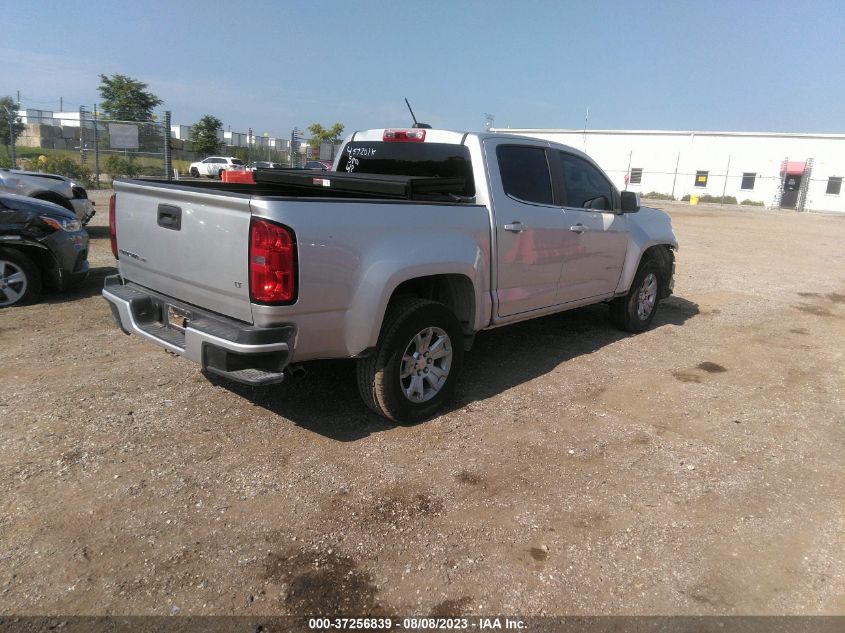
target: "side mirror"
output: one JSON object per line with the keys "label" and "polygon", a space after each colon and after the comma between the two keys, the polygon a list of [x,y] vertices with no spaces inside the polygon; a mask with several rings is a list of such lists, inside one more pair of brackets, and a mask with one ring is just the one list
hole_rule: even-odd
{"label": "side mirror", "polygon": [[638,212],[640,207],[639,202],[639,197],[635,192],[629,191],[623,191],[621,194],[621,209],[622,213],[633,213]]}

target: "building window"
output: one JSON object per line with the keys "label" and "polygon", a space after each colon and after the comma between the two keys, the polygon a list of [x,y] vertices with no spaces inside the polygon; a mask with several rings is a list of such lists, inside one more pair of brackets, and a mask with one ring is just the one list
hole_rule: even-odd
{"label": "building window", "polygon": [[709,171],[697,171],[694,183],[694,187],[706,187],[709,173]]}
{"label": "building window", "polygon": [[641,184],[642,178],[642,172],[643,172],[642,168],[632,168],[630,175],[630,184]]}
{"label": "building window", "polygon": [[741,188],[743,190],[753,190],[755,182],[756,177],[756,173],[745,172],[742,177]]}
{"label": "building window", "polygon": [[833,195],[840,195],[843,177],[829,177],[826,190],[826,194]]}

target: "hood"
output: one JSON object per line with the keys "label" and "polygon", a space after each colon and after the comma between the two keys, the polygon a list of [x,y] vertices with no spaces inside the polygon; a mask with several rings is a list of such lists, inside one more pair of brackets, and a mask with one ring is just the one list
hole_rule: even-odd
{"label": "hood", "polygon": [[26,214],[31,214],[46,215],[60,219],[76,219],[76,215],[70,211],[56,204],[49,202],[15,194],[4,193],[0,193],[0,211],[9,210],[20,212]]}
{"label": "hood", "polygon": [[0,188],[5,184],[6,188],[21,193],[29,194],[37,190],[45,190],[57,192],[68,198],[73,198],[72,187],[82,187],[68,177],[52,174],[19,170],[0,169]]}

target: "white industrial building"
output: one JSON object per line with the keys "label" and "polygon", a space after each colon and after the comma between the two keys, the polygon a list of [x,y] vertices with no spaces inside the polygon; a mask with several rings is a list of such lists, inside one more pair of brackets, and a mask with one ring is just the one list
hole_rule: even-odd
{"label": "white industrial building", "polygon": [[767,207],[845,212],[845,193],[842,189],[842,180],[845,175],[845,134],[779,133],[637,130],[508,129],[491,130],[496,132],[517,134],[562,143],[583,151],[593,158],[608,174],[619,188],[645,193],[652,192],[672,195],[679,200],[684,196],[733,196],[739,201],[761,202]]}

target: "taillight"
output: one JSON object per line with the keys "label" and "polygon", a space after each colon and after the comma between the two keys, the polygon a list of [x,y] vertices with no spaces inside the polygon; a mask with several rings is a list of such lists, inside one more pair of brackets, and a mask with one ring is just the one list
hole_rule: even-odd
{"label": "taillight", "polygon": [[111,248],[114,258],[118,259],[117,241],[116,232],[116,194],[112,194],[109,200],[109,232]]}
{"label": "taillight", "polygon": [[249,264],[250,294],[251,301],[259,303],[290,303],[296,299],[295,240],[292,231],[282,226],[260,218],[252,218],[250,229]]}
{"label": "taillight", "polygon": [[388,142],[423,142],[425,139],[426,133],[425,129],[409,129],[407,130],[385,130],[383,134],[383,141]]}

